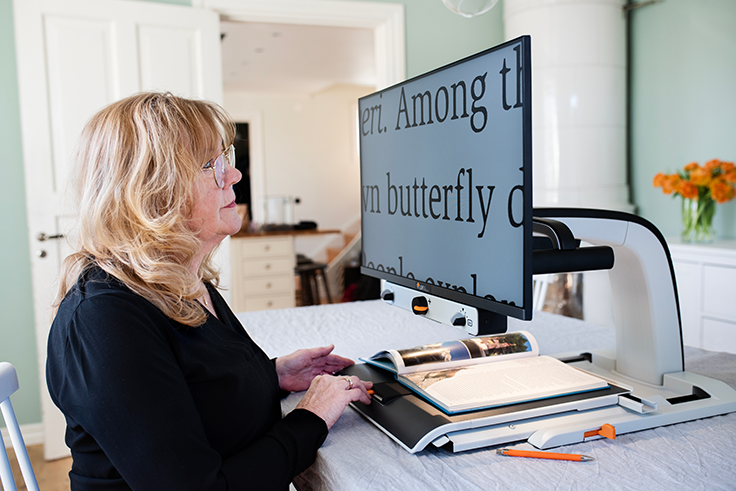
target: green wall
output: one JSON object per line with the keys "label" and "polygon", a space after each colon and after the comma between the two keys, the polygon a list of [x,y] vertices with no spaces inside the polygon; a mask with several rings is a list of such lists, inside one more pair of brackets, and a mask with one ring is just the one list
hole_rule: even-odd
{"label": "green wall", "polygon": [[27,235],[24,174],[20,124],[14,33],[12,0],[0,0],[0,150],[0,167],[2,174],[0,181],[0,228],[3,232],[0,245],[0,360],[12,363],[18,372],[20,389],[12,398],[19,424],[37,423],[41,421],[40,399],[30,272],[29,244]]}
{"label": "green wall", "polygon": [[503,15],[503,0],[499,1],[489,12],[475,18],[467,19],[451,12],[446,8],[441,0],[372,0],[382,3],[404,4],[405,10],[406,55],[407,77],[413,77],[504,42]]}
{"label": "green wall", "polygon": [[[667,236],[677,236],[681,228],[680,201],[652,187],[652,179],[657,172],[673,173],[692,161],[703,163],[714,158],[736,162],[736,0],[666,0],[634,11],[632,19],[632,160],[632,195],[639,214],[650,220]],[[736,200],[718,206],[714,223],[719,238],[736,239]]]}

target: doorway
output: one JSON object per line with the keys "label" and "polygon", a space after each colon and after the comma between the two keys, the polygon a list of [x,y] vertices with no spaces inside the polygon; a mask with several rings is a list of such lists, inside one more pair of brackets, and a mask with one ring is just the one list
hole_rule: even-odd
{"label": "doorway", "polygon": [[252,199],[250,173],[250,151],[249,128],[249,123],[245,122],[238,122],[236,125],[236,133],[234,143],[236,159],[235,166],[242,174],[242,178],[234,187],[236,200],[236,204],[247,206],[248,221],[252,221]]}
{"label": "doorway", "polygon": [[[263,205],[269,197],[292,197],[296,203],[304,190],[308,189],[304,205],[295,210],[304,214],[304,220],[328,222],[331,228],[339,228],[350,219],[346,210],[357,208],[352,203],[337,213],[319,208],[315,201],[329,190],[319,190],[315,185],[325,187],[329,181],[316,177],[337,175],[330,165],[339,167],[352,164],[348,159],[349,147],[357,147],[353,132],[345,134],[342,130],[356,124],[345,120],[340,128],[335,128],[335,121],[344,118],[358,97],[374,90],[348,93],[348,87],[376,88],[374,33],[370,28],[306,25],[222,20],[221,25],[224,106],[237,122],[238,141],[236,145],[237,166],[243,174],[243,180],[236,188],[238,204],[248,204],[249,223],[264,224],[268,218],[261,215]],[[258,145],[268,143],[268,166],[258,158]],[[341,162],[335,162],[337,154],[342,154]],[[358,119],[356,103],[354,119]]]}
{"label": "doorway", "polygon": [[[405,79],[405,55],[404,6],[399,4],[386,4],[360,1],[350,2],[325,2],[321,0],[277,0],[250,2],[235,4],[229,0],[193,0],[192,6],[210,8],[219,14],[222,24],[239,23],[280,24],[298,28],[306,26],[369,29],[373,36],[373,63],[375,71],[375,88],[382,89]],[[235,120],[248,123],[250,193],[252,206],[250,212],[254,222],[261,222],[259,206],[266,194],[264,119],[261,111],[242,107],[231,107],[226,104],[227,109]],[[223,44],[223,77],[226,103],[229,92],[225,78],[245,67],[240,59],[231,60],[225,56],[225,45],[234,38],[225,36]],[[266,48],[279,41],[279,37],[271,35]],[[256,68],[251,64],[250,69],[252,73],[263,72],[264,67]]]}

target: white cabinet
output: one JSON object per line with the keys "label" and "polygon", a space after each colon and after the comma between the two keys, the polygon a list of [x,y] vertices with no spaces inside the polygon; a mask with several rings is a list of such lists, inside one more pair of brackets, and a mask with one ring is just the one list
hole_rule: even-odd
{"label": "white cabinet", "polygon": [[708,245],[685,244],[671,239],[668,243],[675,269],[682,320],[683,338],[685,344],[709,350],[736,353],[736,241],[721,241]]}
{"label": "white cabinet", "polygon": [[250,237],[234,236],[231,241],[232,291],[233,311],[240,312],[295,307],[295,261],[294,238],[289,235],[280,235],[276,236],[256,236]]}

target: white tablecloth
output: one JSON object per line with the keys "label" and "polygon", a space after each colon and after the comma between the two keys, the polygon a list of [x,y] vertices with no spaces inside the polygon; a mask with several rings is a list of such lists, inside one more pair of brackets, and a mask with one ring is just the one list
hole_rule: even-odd
{"label": "white tablecloth", "polygon": [[[699,490],[736,489],[736,413],[621,435],[615,440],[600,439],[564,447],[562,451],[594,456],[595,462],[585,463],[504,457],[496,454],[494,448],[455,453],[429,446],[422,452],[410,454],[349,407],[331,430],[313,465],[294,481],[301,490],[403,490],[487,490],[526,489],[583,490],[596,489]],[[432,322],[378,300],[373,301],[238,314],[239,318],[254,340],[273,358],[301,348],[335,344],[335,352],[356,360],[388,348],[400,348],[464,337],[462,331]],[[542,355],[606,348],[615,350],[615,336],[612,330],[544,312],[536,312],[530,323],[509,319],[509,331],[527,329],[538,339]],[[686,348],[686,370],[721,380],[736,388],[736,355]],[[292,410],[302,395],[293,394],[283,401],[284,411]],[[527,442],[504,447],[534,449]]]}

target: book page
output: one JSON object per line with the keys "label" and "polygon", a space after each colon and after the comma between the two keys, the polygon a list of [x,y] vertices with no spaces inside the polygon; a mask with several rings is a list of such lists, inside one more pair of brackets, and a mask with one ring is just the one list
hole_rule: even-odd
{"label": "book page", "polygon": [[368,359],[359,358],[360,360],[370,364],[398,374],[400,373],[404,373],[405,369],[403,361],[399,353],[395,350],[386,350],[375,354]]}
{"label": "book page", "polygon": [[489,362],[538,355],[538,347],[536,341],[528,332],[520,331],[509,333],[483,336],[419,346],[409,349],[391,351],[398,373],[410,373],[419,371],[436,370],[460,366],[466,366]]}
{"label": "book page", "polygon": [[400,381],[414,390],[424,394],[450,412],[508,404],[607,387],[608,383],[604,380],[570,366],[554,358],[546,356],[534,357],[446,370],[417,372],[401,376]]}

